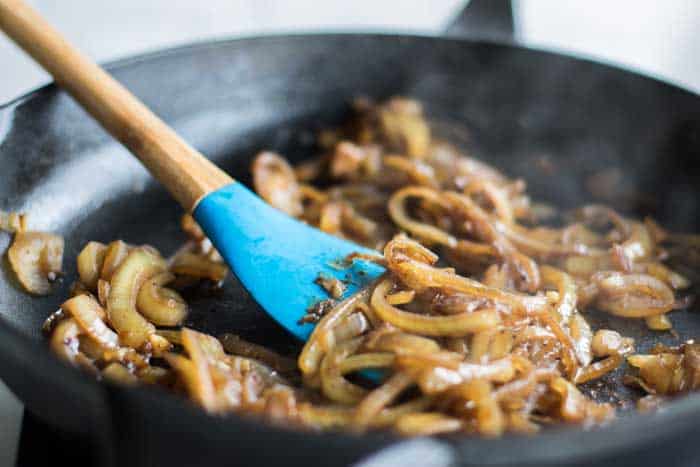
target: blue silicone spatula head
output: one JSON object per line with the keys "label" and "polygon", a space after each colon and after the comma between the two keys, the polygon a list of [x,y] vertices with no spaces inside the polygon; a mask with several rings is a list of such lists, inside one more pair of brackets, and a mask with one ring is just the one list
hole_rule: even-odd
{"label": "blue silicone spatula head", "polygon": [[315,282],[319,275],[338,279],[345,284],[344,298],[366,286],[385,271],[382,267],[370,262],[359,260],[347,263],[344,258],[353,253],[364,253],[376,255],[377,252],[348,241],[332,236],[301,222],[270,206],[240,183],[233,183],[209,194],[201,200],[193,213],[194,217],[241,282],[268,314],[298,338],[306,340],[313,329],[313,324],[300,322],[307,309],[320,301],[328,298],[328,293]]}

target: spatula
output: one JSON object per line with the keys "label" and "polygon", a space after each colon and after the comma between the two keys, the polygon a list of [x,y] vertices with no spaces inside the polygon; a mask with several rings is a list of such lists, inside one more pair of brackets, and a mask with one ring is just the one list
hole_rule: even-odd
{"label": "spatula", "polygon": [[301,340],[307,339],[314,326],[310,324],[300,324],[299,320],[310,306],[327,297],[326,292],[313,282],[321,275],[338,279],[346,283],[345,296],[349,296],[379,276],[384,269],[372,263],[357,260],[348,267],[339,267],[347,255],[354,253],[376,253],[351,242],[330,236],[271,207],[241,184],[235,181],[191,146],[108,73],[77,50],[23,0],[0,0],[0,28],[26,52],[54,77],[55,81],[61,86],[115,138],[143,163],[153,176],[163,184],[184,209],[191,213],[242,283],[269,315]]}

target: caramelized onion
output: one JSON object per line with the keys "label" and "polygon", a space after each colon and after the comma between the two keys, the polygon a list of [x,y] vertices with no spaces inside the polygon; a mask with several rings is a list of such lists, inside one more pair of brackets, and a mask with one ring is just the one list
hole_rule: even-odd
{"label": "caramelized onion", "polygon": [[51,285],[62,269],[64,242],[63,238],[55,235],[39,232],[22,232],[17,233],[12,244],[7,253],[9,262],[20,283],[28,292],[38,295],[47,295],[51,290]]}
{"label": "caramelized onion", "polygon": [[[325,131],[319,140],[323,155],[294,169],[279,154],[260,152],[253,164],[253,183],[260,196],[276,208],[326,232],[381,251],[374,256],[365,252],[348,255],[347,263],[359,257],[386,267],[383,277],[341,302],[329,298],[312,317],[318,321],[296,361],[231,333],[217,338],[182,326],[188,306],[176,291],[208,279],[220,285],[228,272],[223,260],[191,215],[181,217],[181,226],[190,240],[167,261],[151,246],[134,247],[118,240],[106,245],[90,241],[77,257],[79,279],[71,288],[72,297],[45,322],[52,350],[73,365],[120,384],[156,384],[182,393],[212,414],[241,413],[297,428],[366,430],[387,429],[408,437],[457,432],[493,437],[507,432],[536,433],[543,425],[560,422],[589,426],[607,423],[615,409],[584,394],[577,385],[617,377],[625,357],[634,371],[623,379],[652,395],[640,408],[700,388],[700,345],[689,342],[678,347],[656,346],[645,355],[632,355],[634,341],[611,329],[592,329],[587,312],[593,308],[626,318],[643,320],[651,330],[670,330],[670,312],[689,306],[690,296],[678,297],[676,291],[690,288],[691,268],[700,264],[700,236],[668,232],[649,219],[640,222],[601,205],[585,206],[571,215],[529,200],[525,180],[510,177],[432,135],[419,103],[397,97],[383,104],[364,99],[355,102],[356,117],[342,128]],[[44,287],[61,265],[50,264],[43,236],[23,260]],[[16,244],[21,245],[30,236],[21,217],[0,213],[0,229],[18,231]],[[343,282],[322,276],[316,283],[339,301],[345,293]]]}
{"label": "caramelized onion", "polygon": [[171,289],[163,287],[165,285],[174,280],[175,276],[167,271],[156,275],[145,281],[138,292],[136,304],[138,310],[143,316],[156,325],[169,326],[176,326],[182,323],[187,314],[187,305],[184,300],[178,293]]}
{"label": "caramelized onion", "polygon": [[107,252],[107,248],[104,244],[97,242],[88,242],[80,253],[77,258],[77,267],[79,276],[81,281],[89,290],[94,291],[97,289],[97,283],[100,278],[101,272]]}
{"label": "caramelized onion", "polygon": [[9,233],[16,233],[27,230],[27,224],[26,215],[19,213],[11,212],[7,212],[0,210],[0,231],[5,231]]}
{"label": "caramelized onion", "polygon": [[107,309],[109,320],[118,332],[120,339],[124,344],[132,347],[139,348],[147,342],[149,336],[155,332],[155,327],[149,322],[137,311],[136,306],[137,297],[142,285],[150,278],[164,271],[166,267],[164,260],[143,249],[138,248],[131,251],[114,272],[111,281],[111,288],[107,302]]}
{"label": "caramelized onion", "polygon": [[208,279],[217,282],[224,280],[228,272],[227,267],[221,263],[210,259],[204,256],[187,252],[184,252],[177,255],[170,266],[170,271],[175,274]]}

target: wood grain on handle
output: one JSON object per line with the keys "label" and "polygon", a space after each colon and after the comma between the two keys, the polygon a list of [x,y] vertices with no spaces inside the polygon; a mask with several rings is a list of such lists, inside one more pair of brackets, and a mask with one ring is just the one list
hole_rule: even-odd
{"label": "wood grain on handle", "polygon": [[0,27],[7,35],[46,69],[63,88],[68,92],[111,134],[132,152],[167,189],[184,208],[191,212],[205,195],[233,182],[233,179],[189,145],[137,98],[100,67],[85,56],[69,43],[31,7],[21,0],[0,0]]}

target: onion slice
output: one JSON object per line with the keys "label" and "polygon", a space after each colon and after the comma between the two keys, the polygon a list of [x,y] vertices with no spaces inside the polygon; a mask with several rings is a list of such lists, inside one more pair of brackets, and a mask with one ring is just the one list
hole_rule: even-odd
{"label": "onion slice", "polygon": [[165,270],[166,265],[164,260],[142,248],[133,249],[115,271],[111,280],[111,288],[107,302],[107,309],[109,321],[119,333],[120,341],[129,347],[139,348],[147,342],[150,335],[155,332],[155,327],[142,316],[136,309],[137,295],[142,286],[148,279]]}
{"label": "onion slice", "polygon": [[52,282],[61,271],[64,247],[64,241],[62,237],[51,234],[39,232],[18,232],[15,237],[14,241],[8,252],[9,262],[19,281],[26,291],[38,295],[47,295],[51,290]]}

